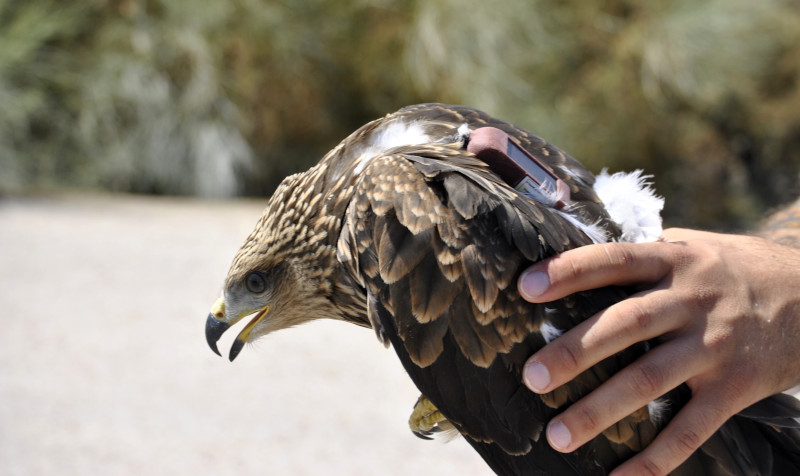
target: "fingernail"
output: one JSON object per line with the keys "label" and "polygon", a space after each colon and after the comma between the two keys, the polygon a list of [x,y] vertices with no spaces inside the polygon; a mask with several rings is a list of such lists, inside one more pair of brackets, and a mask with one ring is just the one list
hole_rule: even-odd
{"label": "fingernail", "polygon": [[571,436],[569,431],[563,423],[559,422],[554,422],[549,425],[547,429],[547,437],[552,447],[558,450],[566,450],[569,446],[571,442]]}
{"label": "fingernail", "polygon": [[548,369],[542,364],[538,362],[531,362],[533,363],[526,364],[523,371],[523,378],[527,387],[528,387],[535,392],[542,392],[550,383],[550,377]]}
{"label": "fingernail", "polygon": [[535,271],[533,272],[527,272],[523,273],[520,279],[520,291],[524,298],[528,299],[537,297],[547,290],[550,284],[548,276],[542,272]]}

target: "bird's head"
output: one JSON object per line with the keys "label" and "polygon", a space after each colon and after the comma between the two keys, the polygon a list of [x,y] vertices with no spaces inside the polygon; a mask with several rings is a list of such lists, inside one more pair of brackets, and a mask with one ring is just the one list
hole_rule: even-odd
{"label": "bird's head", "polygon": [[218,354],[217,342],[228,328],[247,317],[252,316],[238,335],[230,351],[230,361],[236,357],[245,344],[271,332],[321,318],[340,318],[341,311],[332,303],[333,281],[336,274],[335,247],[328,238],[334,220],[320,211],[319,196],[298,192],[306,181],[301,176],[291,176],[284,181],[270,200],[261,218],[235,257],[225,280],[222,295],[213,306],[206,320],[206,338],[211,349]]}
{"label": "bird's head", "polygon": [[295,266],[288,262],[273,266],[256,266],[230,273],[223,290],[222,295],[214,304],[208,316],[206,324],[206,337],[209,345],[218,355],[217,342],[228,328],[249,316],[253,316],[235,339],[229,355],[230,361],[234,360],[246,343],[275,330],[293,326],[309,319],[308,309],[296,302],[300,296],[298,284],[306,280],[295,272]]}

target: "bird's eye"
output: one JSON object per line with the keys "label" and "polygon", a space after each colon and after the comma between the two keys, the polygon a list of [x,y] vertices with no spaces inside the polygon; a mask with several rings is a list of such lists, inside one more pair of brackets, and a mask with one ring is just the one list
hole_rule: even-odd
{"label": "bird's eye", "polygon": [[255,293],[260,293],[264,291],[266,287],[266,283],[264,278],[261,273],[254,272],[247,275],[245,283],[246,287],[250,292]]}

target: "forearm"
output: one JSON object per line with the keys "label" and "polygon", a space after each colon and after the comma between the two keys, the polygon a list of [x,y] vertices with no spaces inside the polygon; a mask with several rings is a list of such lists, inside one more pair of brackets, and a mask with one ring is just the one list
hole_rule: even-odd
{"label": "forearm", "polygon": [[783,209],[770,216],[761,226],[756,232],[761,236],[775,242],[800,249],[800,200],[797,200]]}

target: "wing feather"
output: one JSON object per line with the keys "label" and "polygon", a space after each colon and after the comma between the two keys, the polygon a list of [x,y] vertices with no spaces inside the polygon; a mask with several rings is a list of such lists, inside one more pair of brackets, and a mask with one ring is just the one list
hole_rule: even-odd
{"label": "wing feather", "polygon": [[378,261],[381,277],[386,284],[391,284],[410,273],[422,260],[428,252],[432,230],[427,230],[418,234],[414,234],[397,220],[388,217],[385,221],[377,248]]}
{"label": "wing feather", "polygon": [[404,346],[409,350],[409,354],[413,356],[413,360],[416,365],[422,368],[428,367],[439,358],[444,348],[444,344],[443,340],[449,328],[448,321],[440,318],[429,323],[408,327],[404,339]]}
{"label": "wing feather", "polygon": [[[581,304],[568,300],[553,304],[550,313],[521,299],[516,291],[515,282],[525,265],[575,246],[587,244],[591,241],[556,212],[517,193],[487,171],[486,166],[454,143],[394,148],[390,154],[371,159],[362,172],[347,217],[346,232],[353,236],[340,242],[357,255],[358,272],[379,309],[384,309],[393,322],[382,322],[380,334],[386,333],[401,357],[405,355],[415,367],[407,368],[414,379],[422,369],[440,376],[424,385],[439,408],[471,441],[494,442],[511,454],[523,454],[531,450],[531,442],[539,438],[544,424],[555,411],[600,383],[596,375],[578,379],[541,398],[523,388],[519,376],[526,357],[545,343],[539,329],[546,319],[562,330],[575,325],[574,319],[592,315]],[[611,442],[631,440],[636,422],[631,419],[608,431]],[[443,368],[452,365],[458,379],[441,379]],[[591,202],[594,196],[569,178],[570,183]],[[468,415],[485,413],[489,407],[494,410],[483,419],[468,419]],[[473,402],[457,395],[484,395]],[[393,340],[390,329],[395,329],[398,341]],[[457,409],[446,404],[461,401]],[[455,381],[461,386],[474,388],[452,388]]]}
{"label": "wing feather", "polygon": [[492,364],[497,354],[497,350],[479,336],[477,329],[473,325],[473,321],[468,303],[470,300],[469,296],[462,293],[460,299],[456,299],[447,314],[447,320],[449,324],[451,333],[462,353],[470,362],[480,367],[487,368]]}
{"label": "wing feather", "polygon": [[[430,146],[430,156],[424,156],[425,147],[395,148],[394,154],[375,158],[365,167],[349,217],[356,235],[351,241],[370,244],[358,247],[360,270],[374,287],[375,296],[385,295],[388,301],[384,303],[397,320],[399,334],[405,340],[407,327],[443,319],[467,360],[486,367],[499,352],[504,353],[540,327],[541,315],[535,307],[520,300],[513,287],[523,264],[589,241],[586,237],[561,224],[564,219],[543,206],[523,197],[486,172],[486,168],[455,144]],[[435,339],[442,339],[441,331],[425,334]],[[414,349],[408,349],[415,360],[423,360]],[[439,349],[438,343],[425,348]],[[462,309],[464,313],[454,313],[452,309]]]}
{"label": "wing feather", "polygon": [[498,288],[497,283],[488,280],[486,275],[489,274],[487,268],[492,264],[478,251],[478,246],[474,244],[470,244],[462,250],[461,254],[462,260],[462,268],[466,282],[469,288],[472,300],[481,312],[486,312],[492,307],[496,300],[500,290]]}
{"label": "wing feather", "polygon": [[432,253],[428,253],[410,273],[410,296],[413,314],[419,323],[428,323],[440,317],[451,305],[462,287],[462,283],[449,280],[440,270],[436,258]]}

